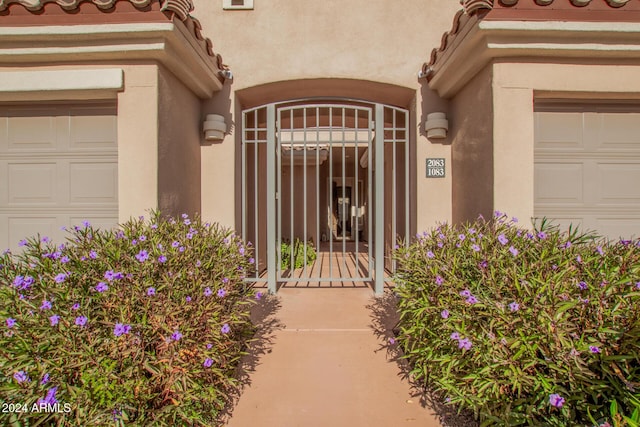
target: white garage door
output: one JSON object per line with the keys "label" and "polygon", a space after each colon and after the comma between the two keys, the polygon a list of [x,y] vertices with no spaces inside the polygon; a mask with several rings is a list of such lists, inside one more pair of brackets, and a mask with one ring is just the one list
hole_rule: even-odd
{"label": "white garage door", "polygon": [[116,113],[114,104],[38,105],[24,105],[0,106],[0,233],[0,248],[16,249],[20,240],[38,233],[57,241],[63,241],[66,235],[60,227],[82,224],[85,220],[96,226],[110,228],[118,223],[117,177],[117,146]]}
{"label": "white garage door", "polygon": [[610,239],[640,237],[640,112],[615,112],[621,108],[629,109],[629,107],[601,107],[595,108],[589,106],[588,111],[538,111],[535,116],[535,216],[555,219],[557,223],[565,227],[571,223],[585,230],[593,230]]}

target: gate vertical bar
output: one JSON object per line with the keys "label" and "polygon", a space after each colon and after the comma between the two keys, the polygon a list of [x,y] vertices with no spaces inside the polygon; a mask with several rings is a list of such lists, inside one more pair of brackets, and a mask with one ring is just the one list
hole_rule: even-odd
{"label": "gate vertical bar", "polygon": [[277,292],[276,273],[276,245],[280,245],[276,238],[276,167],[275,163],[276,145],[275,105],[271,104],[267,106],[267,151],[266,155],[267,165],[267,243],[267,267],[268,289],[270,293],[274,294]]}
{"label": "gate vertical bar", "polygon": [[375,275],[374,279],[376,295],[382,295],[384,288],[384,208],[384,145],[385,141],[384,130],[384,106],[380,104],[376,104],[375,121],[375,185],[375,198],[374,202],[375,210]]}

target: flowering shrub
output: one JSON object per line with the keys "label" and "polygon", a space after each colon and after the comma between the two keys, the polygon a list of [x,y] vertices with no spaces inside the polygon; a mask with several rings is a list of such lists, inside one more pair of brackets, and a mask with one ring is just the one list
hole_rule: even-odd
{"label": "flowering shrub", "polygon": [[474,223],[457,227],[445,225],[419,236],[413,244],[397,251],[398,271],[396,277],[400,316],[398,341],[412,365],[412,376],[441,394],[445,401],[473,411],[485,425],[542,425],[555,426],[578,425],[606,425],[611,421],[610,405],[616,404],[616,413],[630,415],[640,404],[640,242],[625,241],[609,244],[573,232],[563,233],[551,228],[529,231],[516,227],[515,220],[498,213],[492,221],[479,220]]}
{"label": "flowering shrub", "polygon": [[[20,255],[3,254],[0,262],[0,401],[23,405],[27,411],[0,414],[1,424],[22,425],[94,426],[105,425],[212,425],[234,386],[234,371],[253,330],[249,317],[253,297],[243,284],[244,275],[251,268],[250,249],[229,231],[215,225],[204,224],[197,218],[164,219],[154,212],[150,221],[131,220],[115,231],[97,231],[87,223],[71,232],[68,244],[55,246],[45,238],[21,241],[23,251]],[[45,410],[37,411],[41,403]]]}

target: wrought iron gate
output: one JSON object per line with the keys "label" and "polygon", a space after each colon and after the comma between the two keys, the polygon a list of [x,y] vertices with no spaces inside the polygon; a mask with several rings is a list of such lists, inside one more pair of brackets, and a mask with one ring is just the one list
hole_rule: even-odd
{"label": "wrought iron gate", "polygon": [[390,255],[397,242],[408,237],[410,225],[408,112],[400,108],[377,104],[341,100],[334,102],[317,102],[299,101],[266,105],[244,111],[242,122],[242,237],[254,245],[256,272],[247,282],[267,282],[271,292],[275,292],[279,283],[302,283],[374,282],[376,294],[384,290],[385,272],[392,272],[395,266]]}

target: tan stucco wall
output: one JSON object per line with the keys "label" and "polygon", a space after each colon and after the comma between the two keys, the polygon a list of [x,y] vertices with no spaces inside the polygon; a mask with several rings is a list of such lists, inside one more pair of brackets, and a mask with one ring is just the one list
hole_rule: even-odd
{"label": "tan stucco wall", "polygon": [[[201,21],[204,33],[213,40],[216,48],[234,73],[234,82],[229,93],[218,94],[212,101],[204,104],[204,113],[233,114],[236,130],[241,120],[242,100],[251,100],[252,105],[286,99],[320,95],[351,96],[348,85],[340,91],[319,93],[306,79],[354,79],[354,84],[365,81],[390,84],[407,89],[412,96],[403,96],[402,107],[416,111],[411,123],[416,136],[415,156],[412,160],[412,178],[417,196],[414,204],[416,228],[423,229],[451,218],[451,177],[441,180],[426,180],[424,163],[426,157],[444,157],[450,160],[450,145],[430,143],[422,134],[423,112],[441,111],[447,105],[431,93],[415,76],[433,47],[439,46],[442,34],[450,29],[454,14],[460,7],[459,0],[408,0],[401,2],[373,2],[369,0],[339,1],[289,0],[256,0],[254,11],[223,11],[221,1],[195,0],[195,15]],[[202,211],[204,217],[233,227],[237,221],[234,211],[221,211],[220,206],[232,207],[239,192],[237,187],[216,184],[236,175],[240,163],[232,161],[240,140],[233,130],[223,143],[202,148]],[[394,97],[381,91],[355,91],[366,97],[376,97],[376,101],[394,104]],[[295,81],[276,92],[260,91],[260,85],[287,81]]]}
{"label": "tan stucco wall", "polygon": [[158,207],[158,111],[156,107],[158,100],[158,66],[149,64],[129,67],[125,67],[125,90],[118,95],[118,170],[119,216],[121,221],[125,221],[131,217],[148,214],[148,210]]}
{"label": "tan stucco wall", "polygon": [[504,63],[493,64],[494,148],[494,208],[519,218],[528,226],[534,213],[534,118],[533,101],[535,97],[606,99],[622,99],[633,98],[640,99],[640,66],[628,65],[554,64],[528,63]]}
{"label": "tan stucco wall", "polygon": [[450,103],[452,152],[452,172],[453,222],[458,223],[475,220],[481,214],[488,218],[492,215],[493,203],[493,110],[491,82],[492,76],[492,68],[488,66],[471,80],[456,96]]}
{"label": "tan stucco wall", "polygon": [[184,213],[191,215],[200,212],[201,181],[200,176],[201,167],[200,154],[201,129],[202,123],[200,111],[201,104],[199,99],[175,77],[172,73],[161,67],[158,76],[158,90],[159,94],[158,115],[158,206],[163,214],[175,216]]}

